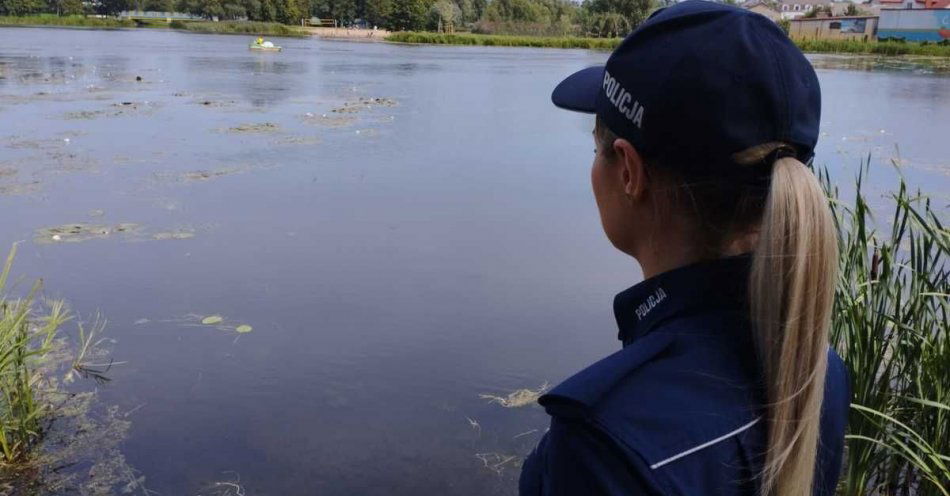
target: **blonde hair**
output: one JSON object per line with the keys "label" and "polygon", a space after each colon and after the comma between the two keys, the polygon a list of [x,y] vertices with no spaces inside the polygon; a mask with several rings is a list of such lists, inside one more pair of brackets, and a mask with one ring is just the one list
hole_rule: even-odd
{"label": "blonde hair", "polygon": [[814,482],[829,343],[829,332],[837,268],[837,238],[827,199],[815,176],[804,164],[793,158],[780,158],[772,166],[771,185],[761,224],[758,245],[754,255],[749,287],[752,317],[755,328],[755,338],[766,379],[768,406],[768,449],[763,470],[762,493],[783,496],[811,496]]}
{"label": "blonde hair", "polygon": [[[761,494],[772,496],[811,496],[814,483],[829,341],[829,331],[837,269],[837,237],[827,199],[816,177],[806,165],[794,158],[795,147],[779,141],[752,147],[733,155],[734,170],[705,174],[684,164],[658,164],[645,157],[648,176],[663,186],[673,185],[667,199],[678,215],[685,215],[694,224],[698,242],[704,243],[708,256],[721,256],[724,244],[732,237],[753,230],[758,232],[758,243],[754,252],[749,284],[750,316],[754,331],[754,339],[765,379],[768,445],[761,474]],[[610,156],[615,135],[598,120],[595,130],[599,148]]]}

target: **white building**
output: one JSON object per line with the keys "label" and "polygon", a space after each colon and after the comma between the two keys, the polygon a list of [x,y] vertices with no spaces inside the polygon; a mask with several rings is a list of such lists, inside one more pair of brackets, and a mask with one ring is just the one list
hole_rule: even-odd
{"label": "white building", "polygon": [[[779,12],[781,19],[795,19],[803,16],[815,9],[820,7],[831,12],[835,16],[840,16],[845,15],[849,6],[854,5],[861,11],[869,14],[874,12],[875,10],[871,8],[867,8],[861,4],[848,1],[808,0],[778,0],[773,3],[775,9]],[[896,0],[899,1],[915,1],[913,0]],[[872,0],[875,1],[883,1],[881,0]]]}
{"label": "white building", "polygon": [[869,0],[866,4],[879,10],[884,9],[920,9],[924,8],[941,9],[950,8],[950,0]]}

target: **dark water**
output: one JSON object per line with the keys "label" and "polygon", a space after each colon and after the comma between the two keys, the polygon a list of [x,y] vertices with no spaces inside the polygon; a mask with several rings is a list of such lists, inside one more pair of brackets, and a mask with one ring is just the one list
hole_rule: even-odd
{"label": "dark water", "polygon": [[[111,369],[112,382],[100,389],[100,401],[131,412],[132,429],[121,447],[129,463],[145,476],[148,488],[165,495],[196,494],[215,481],[239,479],[248,495],[324,494],[512,494],[518,474],[518,458],[530,450],[547,424],[540,408],[504,408],[479,397],[553,383],[617,348],[611,305],[613,294],[641,279],[635,264],[614,252],[602,234],[589,187],[591,119],[554,110],[548,93],[562,75],[604,59],[606,54],[584,51],[458,47],[423,47],[281,39],[282,54],[248,53],[246,37],[193,35],[167,32],[0,29],[0,248],[22,239],[17,273],[45,279],[47,295],[65,298],[86,319],[99,310],[107,319],[115,359],[129,362]],[[873,190],[886,191],[895,173],[883,166],[900,151],[906,176],[946,203],[950,170],[946,134],[950,108],[949,79],[923,67],[853,71],[831,57],[815,58],[825,95],[824,133],[818,159],[846,180],[870,151],[874,157]],[[141,224],[142,233],[76,243],[54,242],[36,229],[73,222]],[[360,97],[392,99],[354,113],[330,112]],[[186,325],[213,313],[223,315],[230,329]],[[233,132],[228,128],[265,123],[276,125],[265,132]],[[150,239],[168,232],[195,234],[192,239]],[[247,335],[232,332],[237,323],[254,326]]]}

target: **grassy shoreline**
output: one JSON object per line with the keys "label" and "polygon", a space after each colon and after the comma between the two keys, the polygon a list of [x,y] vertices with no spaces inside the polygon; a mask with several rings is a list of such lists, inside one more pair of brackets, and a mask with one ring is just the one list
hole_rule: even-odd
{"label": "grassy shoreline", "polygon": [[[500,35],[488,35],[465,33],[449,34],[425,32],[397,32],[387,37],[385,41],[401,43],[469,45],[484,46],[513,46],[612,50],[621,42],[620,38],[548,37]],[[935,57],[950,57],[950,46],[930,44],[890,42],[865,42],[846,40],[795,40],[796,44],[806,53],[858,54],[877,55],[913,55]]]}
{"label": "grassy shoreline", "polygon": [[465,45],[488,46],[571,48],[610,50],[616,47],[622,39],[571,37],[516,36],[510,35],[490,35],[463,33],[451,34],[424,32],[397,32],[386,37],[386,41],[399,43]]}
{"label": "grassy shoreline", "polygon": [[186,22],[176,21],[169,23],[159,20],[143,22],[113,18],[102,18],[77,15],[73,16],[59,16],[46,14],[30,16],[0,16],[0,27],[56,27],[86,29],[130,29],[134,28],[155,29],[170,29],[198,33],[278,36],[287,37],[307,37],[311,34],[303,28],[276,23],[262,22],[228,21],[213,22],[209,21],[190,21]]}
{"label": "grassy shoreline", "polygon": [[794,40],[796,44],[803,52],[810,53],[851,54],[884,55],[888,56],[905,55],[936,57],[950,57],[950,45],[941,45],[910,42],[897,42],[891,41],[879,42],[875,41],[869,42],[864,42],[852,40]]}
{"label": "grassy shoreline", "polygon": [[136,22],[129,20],[123,20],[116,18],[106,18],[88,17],[79,15],[71,16],[59,16],[48,14],[43,15],[21,16],[0,16],[0,27],[60,27],[77,28],[100,29],[111,29],[132,28],[136,27]]}

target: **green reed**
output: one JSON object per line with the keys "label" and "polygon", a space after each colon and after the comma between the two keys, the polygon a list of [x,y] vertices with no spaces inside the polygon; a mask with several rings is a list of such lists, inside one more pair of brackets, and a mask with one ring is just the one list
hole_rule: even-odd
{"label": "green reed", "polygon": [[496,35],[461,33],[450,34],[427,32],[397,32],[387,36],[386,41],[408,43],[492,46],[517,46],[547,48],[575,48],[609,50],[619,45],[620,39],[604,38],[588,38],[567,36],[563,37]]}
{"label": "green reed", "polygon": [[818,40],[812,39],[794,39],[795,44],[804,52],[809,53],[871,54],[876,55],[912,55],[942,57],[950,57],[950,45],[922,42],[872,41],[833,39]]}
{"label": "green reed", "polygon": [[849,367],[853,391],[844,470],[839,493],[850,496],[874,494],[901,495],[950,495],[950,374],[950,331],[948,327],[950,280],[947,264],[950,234],[927,197],[909,191],[903,177],[888,202],[888,219],[875,217],[882,209],[872,209],[862,188],[871,159],[862,165],[856,180],[856,191],[853,205],[840,201],[837,188],[832,186],[826,171],[818,171],[832,204],[839,232],[840,266],[832,328],[832,340]]}
{"label": "green reed", "polygon": [[[51,350],[58,328],[69,319],[63,302],[52,302],[42,314],[38,314],[34,300],[42,283],[37,282],[25,298],[15,299],[0,295],[0,466],[20,461],[28,455],[31,449],[41,437],[41,422],[52,407],[36,398],[43,379],[37,371],[37,361]],[[15,244],[7,258],[0,277],[0,293],[4,292],[16,251]]]}

